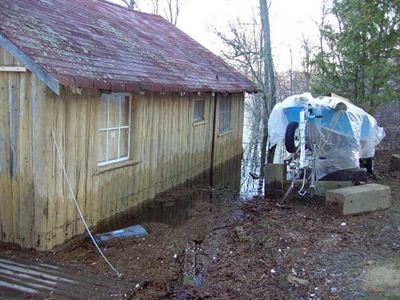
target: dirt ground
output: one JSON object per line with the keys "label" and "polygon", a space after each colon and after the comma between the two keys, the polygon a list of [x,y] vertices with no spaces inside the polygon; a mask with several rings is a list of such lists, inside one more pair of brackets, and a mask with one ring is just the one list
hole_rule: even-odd
{"label": "dirt ground", "polygon": [[[151,233],[147,237],[116,240],[104,243],[102,248],[109,259],[123,274],[122,281],[132,286],[124,295],[124,299],[200,299],[207,298],[230,299],[351,299],[359,298],[370,299],[384,298],[400,300],[400,172],[389,172],[390,152],[382,152],[377,155],[376,170],[378,177],[374,181],[388,185],[392,188],[393,206],[387,210],[355,216],[338,217],[327,211],[322,203],[314,200],[295,198],[289,200],[287,205],[277,206],[275,200],[258,198],[244,201],[230,188],[209,189],[200,187],[181,189],[163,196],[164,205],[163,210],[179,217],[179,222],[156,222],[152,219],[142,224]],[[106,266],[89,241],[82,241],[70,248],[56,254],[29,252],[22,252],[10,247],[0,247],[0,254],[11,256],[29,256],[46,261],[65,265],[83,273],[88,272],[98,274],[99,278],[114,277],[112,271]],[[175,207],[176,201],[189,201],[182,210]]]}

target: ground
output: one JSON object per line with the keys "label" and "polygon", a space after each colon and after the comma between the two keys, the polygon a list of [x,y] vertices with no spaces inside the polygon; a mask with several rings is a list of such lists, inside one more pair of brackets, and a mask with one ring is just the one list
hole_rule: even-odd
{"label": "ground", "polygon": [[[208,189],[201,186],[176,190],[162,196],[162,209],[158,210],[157,217],[143,218],[143,224],[150,233],[147,237],[115,240],[102,245],[108,258],[123,275],[119,281],[131,287],[120,297],[130,299],[198,299],[207,298],[230,299],[319,299],[323,298],[344,299],[375,299],[379,298],[400,299],[400,173],[389,172],[390,153],[382,152],[377,155],[376,171],[379,177],[373,181],[389,185],[392,190],[393,206],[387,210],[355,216],[339,217],[328,211],[320,201],[302,199],[294,197],[285,205],[277,205],[274,199],[257,198],[245,201],[229,188]],[[12,258],[26,257],[50,263],[61,264],[77,272],[95,274],[99,279],[116,277],[99,256],[89,241],[83,241],[56,254],[20,251],[12,247],[0,247],[0,255]]]}

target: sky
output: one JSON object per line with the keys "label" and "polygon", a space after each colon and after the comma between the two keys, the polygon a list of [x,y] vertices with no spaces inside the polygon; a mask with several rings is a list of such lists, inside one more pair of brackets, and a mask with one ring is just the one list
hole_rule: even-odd
{"label": "sky", "polygon": [[[318,33],[316,22],[320,19],[320,10],[322,0],[272,0],[270,11],[271,41],[275,67],[279,71],[287,71],[290,67],[290,49],[292,49],[293,65],[293,69],[300,70],[302,57],[301,40],[303,36],[309,38],[312,42],[316,42]],[[235,22],[239,17],[242,23],[251,22],[254,16],[258,17],[259,7],[259,0],[183,0],[177,26],[182,30],[204,46],[218,55],[224,50],[224,46],[214,32],[214,28],[223,33],[229,24]],[[149,4],[151,0],[138,0],[139,8],[144,11],[151,11],[145,4]],[[121,4],[122,0],[110,0],[113,2]]]}

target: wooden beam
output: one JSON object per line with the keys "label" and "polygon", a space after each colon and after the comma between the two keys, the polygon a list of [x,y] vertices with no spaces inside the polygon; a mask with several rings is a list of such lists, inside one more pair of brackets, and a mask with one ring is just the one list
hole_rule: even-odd
{"label": "wooden beam", "polygon": [[30,57],[22,51],[4,35],[0,31],[0,45],[3,47],[21,63],[25,66],[42,81],[48,86],[50,90],[52,90],[55,94],[60,95],[60,85],[57,79],[49,73],[41,66],[37,63]]}
{"label": "wooden beam", "polygon": [[26,67],[20,66],[0,66],[0,72],[25,72],[27,71]]}
{"label": "wooden beam", "polygon": [[358,214],[387,208],[391,206],[391,190],[389,186],[374,183],[355,186],[329,190],[326,193],[326,205],[331,211],[340,215],[347,215]]}

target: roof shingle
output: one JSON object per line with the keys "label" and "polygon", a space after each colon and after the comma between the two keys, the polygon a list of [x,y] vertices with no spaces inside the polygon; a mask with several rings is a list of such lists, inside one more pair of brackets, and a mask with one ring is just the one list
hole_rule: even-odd
{"label": "roof shingle", "polygon": [[155,91],[176,91],[255,92],[257,89],[253,83],[232,67],[161,17],[154,15],[128,10],[115,4],[102,0],[0,0],[0,32],[17,47],[58,80],[62,85],[72,87],[81,87],[122,91],[148,90]]}

